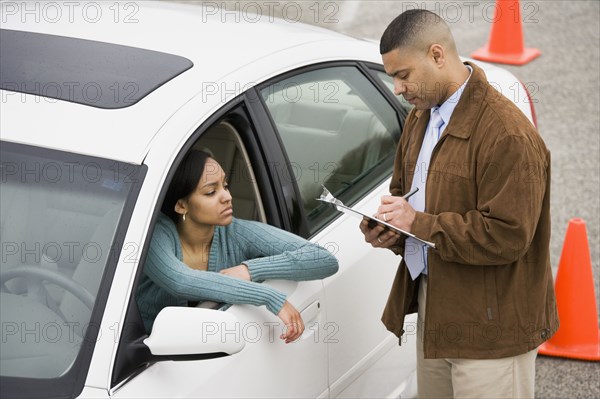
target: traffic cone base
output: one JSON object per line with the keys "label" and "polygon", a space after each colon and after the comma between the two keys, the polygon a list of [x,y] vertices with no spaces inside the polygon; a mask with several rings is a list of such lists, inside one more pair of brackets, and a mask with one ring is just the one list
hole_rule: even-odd
{"label": "traffic cone base", "polygon": [[571,358],[583,360],[600,361],[600,331],[598,327],[598,318],[594,287],[591,259],[589,248],[585,223],[582,219],[575,218],[570,220],[566,233],[555,283],[556,298],[560,327],[550,340],[540,346],[538,353],[545,355]]}
{"label": "traffic cone base", "polygon": [[600,361],[600,343],[596,344],[597,345],[591,344],[587,345],[583,344],[579,345],[572,345],[569,347],[562,347],[555,345],[550,341],[547,341],[539,347],[538,353],[542,355],[575,359],[593,361]]}
{"label": "traffic cone base", "polygon": [[494,53],[489,50],[489,46],[487,45],[472,53],[471,57],[475,59],[487,62],[500,63],[514,65],[523,65],[527,63],[541,55],[541,52],[535,48],[525,48],[521,53],[511,54]]}

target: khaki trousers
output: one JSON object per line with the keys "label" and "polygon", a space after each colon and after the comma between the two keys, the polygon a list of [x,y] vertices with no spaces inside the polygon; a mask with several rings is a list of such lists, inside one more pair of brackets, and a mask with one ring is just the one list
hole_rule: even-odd
{"label": "khaki trousers", "polygon": [[419,398],[534,398],[535,378],[535,361],[537,353],[537,349],[518,356],[496,359],[456,359],[452,358],[436,359],[424,359],[423,346],[423,331],[427,285],[427,276],[421,276],[418,297],[419,302],[417,332],[417,381]]}

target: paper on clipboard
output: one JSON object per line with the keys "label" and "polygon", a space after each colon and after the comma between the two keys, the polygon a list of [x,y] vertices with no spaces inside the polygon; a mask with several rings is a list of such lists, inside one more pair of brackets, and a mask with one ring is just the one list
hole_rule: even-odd
{"label": "paper on clipboard", "polygon": [[344,205],[341,201],[337,199],[323,186],[323,191],[321,195],[317,200],[323,202],[329,203],[335,206],[338,211],[360,217],[361,219],[364,218],[368,219],[370,223],[374,222],[397,232],[406,236],[411,237],[416,240],[430,247],[435,248],[435,244],[419,238],[413,234],[405,231],[394,226],[386,222],[368,215]]}

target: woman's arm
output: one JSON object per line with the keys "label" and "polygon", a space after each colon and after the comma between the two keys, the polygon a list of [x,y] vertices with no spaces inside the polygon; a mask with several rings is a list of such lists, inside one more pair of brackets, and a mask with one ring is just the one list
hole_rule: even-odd
{"label": "woman's arm", "polygon": [[192,301],[209,300],[233,304],[243,304],[264,305],[273,313],[277,315],[283,306],[286,298],[284,294],[268,286],[252,282],[245,281],[217,273],[191,269],[176,257],[176,247],[178,238],[164,225],[157,223],[143,272],[158,286],[173,296]]}
{"label": "woman's arm", "polygon": [[248,268],[252,281],[262,281],[270,279],[284,279],[298,281],[321,279],[334,274],[338,269],[337,259],[327,250],[298,236],[266,224],[252,221],[236,220],[234,228],[235,238],[242,250],[243,262]]}

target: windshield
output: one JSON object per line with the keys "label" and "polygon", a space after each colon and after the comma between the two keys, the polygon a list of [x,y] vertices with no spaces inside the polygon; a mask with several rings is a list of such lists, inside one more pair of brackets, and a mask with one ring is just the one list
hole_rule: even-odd
{"label": "windshield", "polygon": [[[12,378],[28,378],[29,384],[19,384],[26,390],[39,383],[46,383],[51,390],[61,385],[55,379],[77,378],[80,352],[90,351],[93,345],[81,345],[95,342],[92,314],[96,302],[96,298],[107,264],[116,263],[120,249],[112,246],[129,195],[138,184],[141,167],[95,158],[3,142],[0,148],[0,234],[1,243],[0,296],[2,336],[0,351],[0,373],[4,384]],[[51,391],[46,390],[45,395],[54,396]]]}

